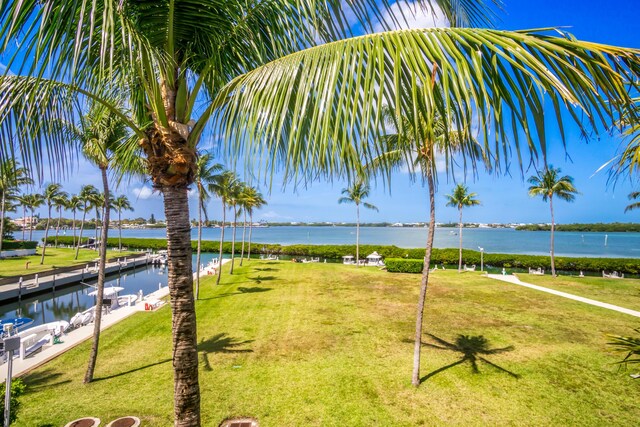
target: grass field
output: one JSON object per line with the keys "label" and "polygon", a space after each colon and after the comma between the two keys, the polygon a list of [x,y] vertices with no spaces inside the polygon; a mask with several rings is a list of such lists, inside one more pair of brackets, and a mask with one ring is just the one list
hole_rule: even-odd
{"label": "grass field", "polygon": [[549,276],[539,276],[526,274],[522,274],[518,276],[522,281],[533,284],[546,287],[603,302],[621,306],[630,309],[640,311],[640,280],[636,279],[612,279],[608,278],[588,277],[580,278],[576,276],[559,276],[555,278]]}
{"label": "grass field", "polygon": [[[67,248],[58,248],[48,247],[45,253],[45,260],[43,265],[40,265],[41,255],[42,248],[38,247],[36,255],[23,257],[13,257],[0,260],[0,278],[37,273],[50,270],[56,267],[62,267],[90,262],[98,258],[98,252],[90,249],[80,249],[78,260],[74,260],[75,254],[75,249]],[[129,252],[107,251],[107,258],[130,255],[134,252]],[[30,262],[27,270],[26,266],[26,262]]]}
{"label": "grass field", "polygon": [[[627,334],[639,323],[637,318],[475,275],[444,271],[434,272],[425,310],[425,331],[449,343],[457,342],[460,351],[437,348],[446,346],[425,333],[422,366],[423,383],[417,390],[410,385],[414,323],[419,277],[341,265],[251,261],[215,288],[212,278],[204,279],[197,307],[203,426],[216,426],[228,416],[253,416],[263,426],[397,426],[434,425],[574,425],[578,426],[635,425],[640,417],[637,395],[639,385],[613,363],[621,358],[606,347],[606,333]],[[103,333],[95,383],[82,385],[89,347],[88,341],[24,377],[29,389],[22,400],[17,426],[59,426],[80,416],[97,416],[105,423],[124,415],[138,415],[146,426],[172,426],[171,318],[168,306],[156,312],[135,315]],[[506,349],[498,354],[482,354],[484,349]],[[476,355],[478,370],[473,372],[471,360]]]}

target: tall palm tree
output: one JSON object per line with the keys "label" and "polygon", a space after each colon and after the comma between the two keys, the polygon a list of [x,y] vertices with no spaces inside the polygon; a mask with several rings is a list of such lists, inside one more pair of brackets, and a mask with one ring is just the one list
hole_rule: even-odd
{"label": "tall palm tree", "polygon": [[235,257],[235,248],[236,236],[237,224],[238,218],[241,212],[238,211],[238,207],[241,203],[241,199],[243,188],[247,185],[243,182],[239,182],[230,189],[230,196],[228,201],[229,205],[233,210],[232,238],[231,261],[230,274],[233,274]]}
{"label": "tall palm tree", "polygon": [[59,195],[53,200],[54,206],[58,212],[58,220],[56,226],[56,233],[54,247],[58,248],[57,247],[60,225],[62,217],[62,213],[63,209],[65,209],[69,202],[69,196],[67,192],[61,191]]}
{"label": "tall palm tree", "polygon": [[4,228],[5,214],[8,207],[8,203],[18,197],[18,188],[22,185],[27,185],[32,183],[27,170],[19,165],[14,159],[7,159],[0,162],[0,252],[2,249],[2,236],[4,236]]}
{"label": "tall palm tree", "polygon": [[[390,102],[398,116],[414,112],[415,97],[426,99],[422,106],[455,118],[463,129],[479,122],[480,131],[500,148],[519,141],[505,136],[518,127],[527,138],[526,147],[535,153],[545,152],[544,120],[562,120],[562,108],[569,105],[585,113],[570,115],[583,130],[606,128],[631,104],[627,85],[638,81],[640,54],[634,50],[581,42],[571,37],[552,37],[537,31],[516,32],[454,28],[385,32],[344,40],[354,27],[368,33],[380,23],[385,30],[403,20],[390,3],[371,0],[337,1],[214,2],[198,0],[142,1],[125,0],[117,2],[58,2],[55,7],[43,7],[41,2],[6,2],[0,9],[0,20],[13,24],[0,27],[0,50],[17,50],[11,63],[29,75],[3,77],[0,92],[13,101],[0,104],[0,114],[12,128],[28,123],[17,141],[25,147],[35,140],[41,142],[25,155],[38,164],[48,146],[57,157],[68,155],[62,138],[38,139],[50,120],[27,121],[27,117],[70,115],[71,109],[61,108],[70,89],[101,100],[117,112],[117,108],[96,93],[104,75],[118,80],[130,98],[134,118],[122,115],[141,142],[154,186],[164,194],[168,236],[170,276],[173,321],[175,425],[200,425],[197,343],[191,262],[187,189],[195,177],[196,149],[209,118],[216,118],[233,154],[243,149],[250,159],[268,160],[270,171],[283,164],[286,178],[317,178],[320,174],[339,175],[355,170],[364,157],[379,154],[370,137],[381,134],[380,106]],[[419,0],[419,7],[439,6],[452,24],[490,26],[494,15],[483,1]],[[445,96],[435,96],[429,81],[442,79]],[[39,61],[24,52],[38,52]],[[501,126],[508,120],[513,126]]]}
{"label": "tall palm tree", "polygon": [[94,223],[95,227],[94,232],[95,233],[94,240],[94,249],[99,250],[98,244],[99,240],[98,233],[99,235],[100,221],[100,213],[104,211],[105,201],[105,194],[98,192],[92,196],[91,201],[91,208],[95,209]]}
{"label": "tall palm tree", "polygon": [[460,273],[462,269],[462,224],[463,226],[462,217],[462,210],[464,207],[468,207],[480,205],[480,201],[474,198],[478,195],[475,193],[469,193],[466,185],[458,184],[450,195],[445,195],[448,201],[446,206],[455,207],[459,209],[459,261],[458,272]]}
{"label": "tall palm tree", "polygon": [[219,172],[223,170],[223,166],[220,163],[212,164],[212,156],[208,153],[204,153],[199,156],[197,163],[195,182],[198,193],[198,237],[196,263],[196,285],[195,300],[199,299],[200,270],[201,260],[202,221],[203,214],[206,222],[208,221],[206,207],[206,202],[209,200],[210,196],[207,190],[208,186],[214,182]]}
{"label": "tall palm tree", "polygon": [[119,251],[122,251],[122,232],[121,215],[124,210],[132,211],[134,210],[129,201],[126,195],[119,195],[113,202],[112,206],[118,213],[118,220],[119,242],[119,246],[118,244]]}
{"label": "tall palm tree", "polygon": [[32,240],[33,223],[33,219],[35,216],[35,210],[41,206],[44,202],[44,197],[40,194],[29,194],[22,196],[26,207],[30,210],[31,214],[29,226],[29,240]]}
{"label": "tall palm tree", "polygon": [[360,258],[359,257],[359,244],[360,222],[360,205],[368,209],[378,211],[377,207],[369,203],[362,201],[369,196],[370,189],[369,185],[364,183],[362,180],[358,180],[349,187],[342,189],[342,197],[338,199],[338,203],[352,203],[356,205],[357,228],[356,233],[356,265],[359,265]]}
{"label": "tall palm tree", "polygon": [[73,246],[77,245],[76,244],[76,214],[78,210],[82,210],[83,206],[83,202],[78,195],[72,195],[69,199],[66,208],[72,212],[73,218],[72,222],[73,236]]}
{"label": "tall palm tree", "polygon": [[226,211],[233,197],[239,182],[239,181],[235,173],[231,171],[225,171],[216,176],[212,183],[209,183],[208,190],[222,200],[222,216],[218,263],[218,273],[216,283],[218,286],[221,276],[221,272],[224,237],[226,218]]}
{"label": "tall palm tree", "polygon": [[92,206],[92,202],[96,197],[98,190],[92,185],[86,185],[81,188],[78,198],[82,201],[82,207],[81,209],[83,213],[76,250],[75,257],[74,259],[78,260],[79,250],[82,243],[82,236],[87,213]]}
{"label": "tall palm tree", "polygon": [[240,265],[242,266],[242,261],[244,257],[246,222],[247,213],[249,215],[249,232],[247,256],[248,261],[250,258],[252,227],[253,221],[252,217],[254,209],[258,209],[266,204],[266,201],[256,187],[246,185],[243,189],[241,200],[244,219],[243,224],[243,230],[242,245]]}
{"label": "tall palm tree", "polygon": [[573,178],[567,175],[560,176],[561,170],[550,165],[543,170],[539,171],[537,175],[529,177],[528,181],[531,185],[528,190],[530,197],[541,196],[544,202],[549,201],[551,216],[550,253],[552,276],[556,276],[555,268],[554,245],[554,237],[555,225],[553,205],[553,197],[555,196],[570,203],[575,200],[575,195],[579,193],[573,184]]}
{"label": "tall palm tree", "polygon": [[631,192],[628,196],[629,200],[639,200],[630,204],[626,207],[624,212],[626,213],[627,212],[635,209],[640,208],[640,191],[634,191],[636,192]]}
{"label": "tall palm tree", "polygon": [[44,262],[47,244],[47,240],[49,228],[51,217],[51,211],[56,199],[62,196],[61,185],[57,183],[51,183],[44,189],[43,193],[44,203],[47,205],[48,211],[47,219],[45,227],[45,232],[44,241],[40,264],[41,266]]}

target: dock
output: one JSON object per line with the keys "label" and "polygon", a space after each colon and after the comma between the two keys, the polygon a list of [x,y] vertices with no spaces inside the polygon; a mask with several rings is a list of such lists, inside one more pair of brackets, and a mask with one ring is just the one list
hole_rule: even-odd
{"label": "dock", "polygon": [[[98,262],[92,262],[80,267],[77,266],[71,267],[58,268],[48,272],[32,275],[24,281],[22,277],[16,280],[16,277],[3,279],[0,283],[0,301],[6,302],[20,299],[31,294],[36,294],[44,292],[83,281],[97,279],[98,273]],[[131,256],[119,258],[108,262],[105,269],[105,275],[123,272],[140,266],[147,265],[153,261],[151,257],[148,253],[144,253],[138,256]]]}

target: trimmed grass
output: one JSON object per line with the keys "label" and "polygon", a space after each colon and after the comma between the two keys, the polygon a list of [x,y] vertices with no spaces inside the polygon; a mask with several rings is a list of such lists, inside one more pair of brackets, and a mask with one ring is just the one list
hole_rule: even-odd
{"label": "trimmed grass", "polygon": [[540,276],[525,274],[518,275],[522,281],[556,290],[565,292],[603,302],[621,306],[630,309],[640,311],[640,280],[636,279],[617,279],[590,277],[579,278],[575,276],[559,276],[555,278],[548,276]]}
{"label": "trimmed grass", "polygon": [[[411,386],[412,342],[419,277],[407,274],[391,274],[374,269],[330,264],[303,264],[251,260],[216,287],[213,278],[203,279],[197,309],[203,425],[214,426],[230,416],[253,416],[264,426],[351,426],[480,425],[635,425],[640,416],[637,400],[638,383],[612,364],[621,358],[605,346],[607,333],[627,334],[639,321],[626,315],[474,275],[441,270],[433,274],[425,314],[425,331],[451,343],[463,334],[474,350],[513,347],[498,354],[477,354],[486,360],[477,360],[478,373],[461,352],[432,347],[439,344],[425,333],[422,366],[423,384],[417,389]],[[90,345],[88,341],[24,377],[29,388],[22,400],[17,426],[61,425],[80,416],[98,416],[105,423],[124,415],[138,415],[146,426],[172,425],[171,311],[166,307],[156,312],[136,314],[103,333],[94,384],[82,385]],[[486,337],[485,346],[477,337]]]}
{"label": "trimmed grass", "polygon": [[[16,257],[0,259],[0,278],[37,273],[50,270],[56,267],[63,267],[78,264],[82,264],[94,261],[99,256],[97,251],[89,249],[80,249],[78,260],[74,260],[75,254],[75,249],[69,248],[58,248],[48,247],[45,253],[45,260],[43,265],[40,265],[41,254],[42,248],[38,247],[36,255],[23,257]],[[107,251],[107,258],[122,256],[128,256],[135,253],[128,251],[119,252],[117,251]],[[26,267],[26,262],[30,262],[28,270]]]}

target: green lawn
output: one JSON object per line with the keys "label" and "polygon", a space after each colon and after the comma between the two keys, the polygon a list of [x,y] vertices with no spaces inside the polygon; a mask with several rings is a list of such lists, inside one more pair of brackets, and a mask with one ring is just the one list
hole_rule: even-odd
{"label": "green lawn", "polygon": [[612,279],[608,278],[588,277],[580,278],[576,276],[559,276],[554,278],[549,275],[541,276],[525,274],[520,274],[519,279],[525,282],[569,293],[603,302],[621,306],[626,308],[640,311],[640,280],[636,279]]}
{"label": "green lawn", "polygon": [[[0,278],[14,276],[37,273],[50,270],[54,267],[61,267],[90,262],[98,258],[97,251],[89,249],[80,249],[78,260],[74,260],[75,254],[75,249],[67,248],[59,248],[47,247],[45,254],[45,260],[43,265],[40,265],[41,255],[42,248],[38,247],[36,255],[23,257],[16,257],[0,259]],[[116,251],[107,251],[107,258],[132,255],[134,252],[126,251],[120,252]],[[30,262],[27,270],[26,266],[26,262]]]}
{"label": "green lawn", "polygon": [[[491,364],[479,361],[477,374],[460,352],[424,346],[422,369],[424,382],[418,390],[410,385],[415,308],[420,276],[387,273],[375,269],[329,264],[302,264],[253,260],[215,288],[212,277],[202,281],[201,300],[197,303],[203,426],[215,426],[229,416],[254,416],[263,426],[553,425],[635,425],[640,417],[637,396],[639,384],[612,364],[621,357],[606,347],[606,333],[627,334],[639,323],[637,318],[471,274],[460,275],[452,271],[437,271],[429,290],[425,321],[426,331],[450,343],[465,334],[474,348],[483,347],[476,336],[487,338],[486,349],[513,347],[507,352],[482,356]],[[156,312],[137,314],[103,333],[96,374],[99,380],[89,385],[81,384],[90,346],[87,342],[24,377],[30,389],[22,399],[18,426],[62,425],[79,416],[98,416],[105,423],[123,415],[138,415],[146,426],[172,426],[171,320],[168,306]],[[435,343],[427,334],[424,342]]]}

